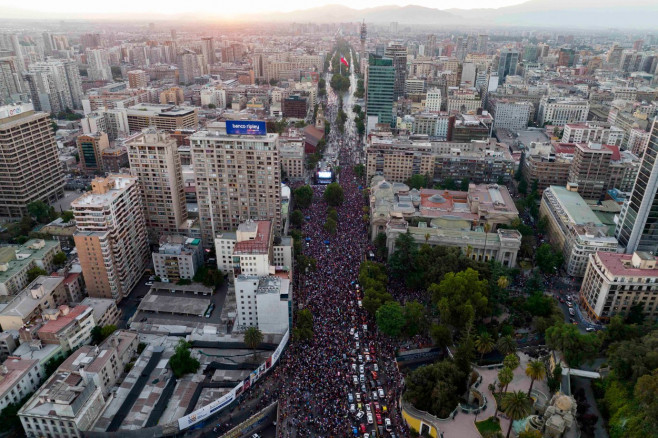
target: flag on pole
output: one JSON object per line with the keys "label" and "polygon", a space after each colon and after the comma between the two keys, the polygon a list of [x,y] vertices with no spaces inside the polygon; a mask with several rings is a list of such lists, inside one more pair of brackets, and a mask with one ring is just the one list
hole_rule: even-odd
{"label": "flag on pole", "polygon": [[347,67],[349,67],[349,65],[347,61],[344,57],[341,57],[339,61]]}

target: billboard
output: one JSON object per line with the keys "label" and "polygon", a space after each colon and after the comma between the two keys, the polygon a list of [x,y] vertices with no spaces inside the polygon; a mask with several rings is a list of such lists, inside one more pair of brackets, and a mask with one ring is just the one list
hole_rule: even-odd
{"label": "billboard", "polygon": [[322,171],[318,172],[318,178],[323,179],[331,179],[332,177],[332,173],[329,171]]}
{"label": "billboard", "polygon": [[226,120],[226,130],[227,134],[232,135],[266,135],[266,122],[262,121],[236,121]]}

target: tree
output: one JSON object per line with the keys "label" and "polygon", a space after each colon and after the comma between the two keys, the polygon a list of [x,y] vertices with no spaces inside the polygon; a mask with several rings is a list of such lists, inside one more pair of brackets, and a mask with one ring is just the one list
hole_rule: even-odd
{"label": "tree", "polygon": [[601,343],[601,338],[595,333],[580,334],[576,326],[561,322],[545,330],[546,344],[552,349],[561,351],[564,355],[567,364],[571,367],[576,367],[595,358],[599,350]]}
{"label": "tree", "polygon": [[409,374],[405,380],[406,391],[403,396],[404,400],[410,403],[418,409],[426,411],[441,418],[446,418],[459,402],[459,396],[466,388],[466,373],[454,362],[450,360],[444,360],[433,364],[420,367]]}
{"label": "tree", "polygon": [[546,317],[550,315],[553,311],[555,305],[554,300],[552,297],[544,295],[542,292],[535,292],[525,301],[525,309],[529,312],[534,316],[539,316]]}
{"label": "tree", "polygon": [[480,354],[480,362],[485,354],[491,352],[494,348],[495,344],[494,340],[488,332],[483,332],[478,335],[475,339],[474,344],[475,342],[475,347]]}
{"label": "tree", "polygon": [[22,432],[18,432],[21,428],[21,422],[18,416],[18,412],[31,397],[33,393],[33,391],[15,403],[10,403],[4,407],[0,413],[2,420],[0,423],[0,432],[9,432],[13,431],[15,432],[7,436],[21,436]]}
{"label": "tree", "polygon": [[414,300],[406,303],[404,307],[405,327],[404,329],[405,333],[408,337],[412,337],[418,334],[425,334],[427,330],[428,326],[427,314],[425,306],[421,303]]}
{"label": "tree", "polygon": [[527,194],[527,190],[528,188],[527,183],[524,178],[518,183],[518,192],[524,195]]}
{"label": "tree", "polygon": [[31,268],[27,271],[27,275],[28,283],[32,282],[35,279],[40,276],[43,276],[48,275],[47,271],[37,266]]}
{"label": "tree", "polygon": [[269,81],[270,86],[274,86],[277,85],[278,81],[277,79],[273,78]]}
{"label": "tree", "polygon": [[53,256],[53,263],[57,266],[61,266],[65,264],[67,260],[67,256],[64,252],[60,251]]}
{"label": "tree", "polygon": [[402,306],[396,301],[391,301],[382,305],[376,312],[376,320],[378,328],[386,335],[394,337],[398,336],[401,332],[406,322],[404,312]]}
{"label": "tree", "polygon": [[460,190],[466,192],[467,192],[469,187],[470,182],[469,178],[463,178],[460,182]]}
{"label": "tree", "polygon": [[519,357],[515,354],[507,354],[503,360],[503,365],[508,368],[512,370],[514,370],[520,365],[520,361]]}
{"label": "tree", "polygon": [[446,325],[438,324],[433,324],[430,330],[430,335],[435,344],[440,347],[444,348],[452,345],[452,334],[450,330]]}
{"label": "tree", "polygon": [[179,378],[186,374],[196,372],[200,365],[199,361],[191,356],[190,347],[191,345],[183,339],[179,339],[178,344],[175,349],[175,354],[169,359],[169,364],[175,377]]}
{"label": "tree", "polygon": [[313,196],[313,191],[309,185],[305,185],[298,188],[293,192],[293,198],[295,203],[298,208],[304,209],[308,208],[311,204]]}
{"label": "tree", "polygon": [[328,232],[332,234],[335,234],[337,229],[337,224],[335,220],[331,218],[327,218],[324,225],[324,229]]}
{"label": "tree", "polygon": [[536,251],[535,256],[536,262],[539,267],[543,273],[551,274],[555,273],[556,268],[559,268],[563,262],[563,257],[562,253],[553,250],[550,244],[544,242]]}
{"label": "tree", "polygon": [[480,317],[484,315],[486,311],[488,303],[488,284],[486,280],[480,280],[478,272],[468,267],[465,271],[455,273],[449,272],[439,284],[432,284],[428,290],[432,296],[432,300],[438,307],[442,321],[452,325],[457,328],[463,328],[466,322],[476,317]]}
{"label": "tree", "polygon": [[71,221],[74,217],[74,215],[72,211],[67,211],[69,210],[61,212],[61,216],[62,222],[67,223]]}
{"label": "tree", "polygon": [[329,184],[326,188],[323,197],[325,201],[331,206],[338,206],[342,204],[344,199],[343,189],[339,184],[334,182]]}
{"label": "tree", "polygon": [[294,338],[300,341],[305,341],[310,340],[314,337],[313,326],[313,316],[310,310],[306,308],[298,311],[296,321],[296,326],[293,330],[293,334]]}
{"label": "tree", "polygon": [[104,341],[108,337],[117,330],[117,325],[106,325],[104,326],[95,326],[91,332],[92,344],[97,345]]}
{"label": "tree", "polygon": [[386,233],[381,232],[376,235],[374,243],[376,249],[375,252],[376,256],[380,259],[386,259],[388,254],[388,250],[386,242],[387,240]]}
{"label": "tree", "polygon": [[531,384],[528,391],[528,397],[530,397],[533,385],[535,380],[543,380],[546,376],[546,370],[544,362],[539,360],[535,360],[528,363],[526,367],[525,374],[531,378]]}
{"label": "tree", "polygon": [[500,393],[506,392],[509,384],[513,381],[514,375],[513,370],[507,367],[504,367],[499,370],[498,374],[498,378],[500,385]]}
{"label": "tree", "polygon": [[302,224],[304,219],[303,214],[299,209],[295,209],[292,213],[290,219],[291,224],[296,227],[300,227]]}
{"label": "tree", "polygon": [[408,278],[409,272],[415,264],[414,264],[417,251],[417,246],[411,234],[407,232],[398,236],[395,242],[395,250],[391,256],[388,264],[394,277],[403,278]]}
{"label": "tree", "polygon": [[542,434],[541,432],[537,430],[532,429],[530,430],[525,430],[520,432],[518,436],[518,438],[542,438]]}
{"label": "tree", "polygon": [[27,209],[29,213],[32,217],[36,218],[36,220],[42,223],[47,223],[50,219],[50,212],[51,214],[50,207],[46,203],[40,200],[31,202],[27,205]]}
{"label": "tree", "polygon": [[355,165],[353,170],[356,176],[360,178],[362,178],[365,174],[365,166],[362,164],[358,164],[356,165]]}
{"label": "tree", "polygon": [[639,378],[634,389],[634,394],[646,416],[645,418],[654,425],[658,424],[658,368],[655,368],[651,374],[647,374]]}
{"label": "tree", "polygon": [[514,421],[523,419],[529,415],[531,408],[529,400],[526,394],[522,391],[517,391],[505,395],[501,403],[501,407],[506,416],[510,418],[510,424],[507,432],[506,437],[509,438],[512,427]]}
{"label": "tree", "polygon": [[560,389],[562,376],[562,369],[561,364],[557,363],[553,370],[552,374],[547,378],[547,384],[552,395]]}
{"label": "tree", "polygon": [[413,174],[405,183],[411,188],[419,189],[424,188],[428,187],[428,179],[429,179],[426,175],[418,174]]}
{"label": "tree", "polygon": [[497,350],[502,354],[506,356],[515,353],[517,348],[517,342],[513,339],[511,335],[506,335],[508,336],[503,336],[499,338],[496,344]]}
{"label": "tree", "polygon": [[247,328],[244,335],[244,342],[246,346],[250,349],[255,352],[255,351],[260,345],[264,339],[263,334],[257,327],[252,327]]}

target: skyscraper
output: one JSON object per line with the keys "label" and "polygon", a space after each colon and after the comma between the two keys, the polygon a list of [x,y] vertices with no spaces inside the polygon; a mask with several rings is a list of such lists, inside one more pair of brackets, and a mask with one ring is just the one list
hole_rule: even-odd
{"label": "skyscraper", "polygon": [[201,46],[202,52],[208,65],[212,65],[216,63],[215,55],[214,46],[212,37],[204,37],[201,41],[202,45]]}
{"label": "skyscraper", "polygon": [[86,50],[87,61],[89,66],[88,76],[92,80],[101,80],[112,81],[112,76],[111,69],[109,63],[109,57],[107,51],[102,49]]}
{"label": "skyscraper", "polygon": [[142,199],[145,209],[144,213],[149,234],[149,240],[154,243],[158,242],[161,235],[177,233],[187,219],[187,213],[182,175],[181,161],[176,140],[165,132],[148,127],[125,143],[129,154],[131,173],[139,178],[142,191]]}
{"label": "skyscraper", "polygon": [[366,71],[366,114],[368,117],[377,116],[377,123],[393,124],[393,109],[394,93],[396,74],[392,59],[370,53],[368,67]]}
{"label": "skyscraper", "polygon": [[25,78],[28,83],[33,103],[37,109],[57,113],[63,111],[67,108],[74,109],[82,109],[81,99],[83,95],[79,71],[75,61],[70,61],[48,60],[50,61],[31,63],[29,71]]}
{"label": "skyscraper", "polygon": [[23,83],[18,58],[14,56],[0,58],[0,104],[4,103],[8,104],[21,101],[23,96],[26,95],[26,90]]}
{"label": "skyscraper", "polygon": [[498,68],[498,76],[501,84],[505,79],[509,75],[516,75],[516,69],[519,57],[518,51],[511,49],[501,49],[499,57]]}
{"label": "skyscraper", "polygon": [[102,173],[104,169],[102,161],[102,151],[110,147],[107,134],[103,132],[97,132],[78,136],[76,140],[81,167],[84,173]]}
{"label": "skyscraper", "polygon": [[630,255],[635,251],[647,251],[653,254],[658,253],[658,129],[658,122],[654,119],[648,144],[642,157],[637,177],[630,197],[623,207],[620,216],[615,235],[620,245],[626,248],[625,252]]}
{"label": "skyscraper", "polygon": [[92,190],[74,201],[71,206],[76,222],[77,230],[74,235],[74,240],[87,289],[89,296],[95,298],[111,298],[118,302],[129,293],[141,278],[150,256],[140,188],[138,178],[130,175],[113,174],[105,178],[98,178],[92,181]]}
{"label": "skyscraper", "polygon": [[404,96],[404,89],[406,77],[407,49],[403,44],[397,43],[391,43],[386,47],[384,56],[391,59],[392,61],[395,72],[394,95],[394,100]]}
{"label": "skyscraper", "polygon": [[48,114],[35,112],[31,103],[20,105],[9,105],[0,107],[0,168],[0,217],[18,219],[28,214],[26,205],[39,199],[50,204],[63,196],[64,179],[59,161],[56,143]]}
{"label": "skyscraper", "polygon": [[260,220],[271,220],[275,229],[281,229],[281,201],[279,139],[277,134],[249,135],[226,134],[226,121],[208,125],[207,130],[195,133],[190,137],[192,160],[195,176],[202,237],[206,246],[212,245],[216,233],[221,230],[232,230],[247,219]]}

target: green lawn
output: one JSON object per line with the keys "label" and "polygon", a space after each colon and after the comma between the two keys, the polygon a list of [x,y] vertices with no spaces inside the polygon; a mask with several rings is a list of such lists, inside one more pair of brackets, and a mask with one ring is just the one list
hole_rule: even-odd
{"label": "green lawn", "polygon": [[489,433],[502,432],[500,427],[499,422],[495,421],[494,417],[490,417],[488,420],[480,421],[475,423],[477,428],[481,435],[485,435],[485,433]]}

